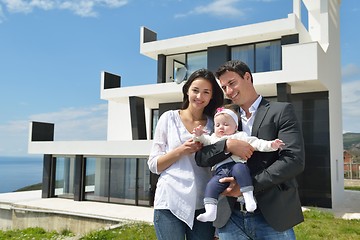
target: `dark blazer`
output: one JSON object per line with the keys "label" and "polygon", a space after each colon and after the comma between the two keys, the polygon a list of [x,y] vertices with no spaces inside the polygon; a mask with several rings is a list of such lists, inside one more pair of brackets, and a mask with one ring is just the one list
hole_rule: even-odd
{"label": "dark blazer", "polygon": [[[272,102],[262,99],[255,116],[252,132],[252,136],[267,140],[281,139],[286,144],[281,151],[271,152],[254,152],[251,158],[246,161],[251,173],[254,187],[254,193],[259,209],[268,223],[277,231],[283,231],[288,229],[303,221],[303,216],[295,177],[303,171],[305,164],[305,158],[303,137],[300,125],[296,117],[293,106],[289,103]],[[211,145],[206,146],[196,154],[196,160],[199,166],[211,166],[215,163],[220,161],[229,156],[224,152],[225,140]],[[231,210],[236,202],[236,198],[228,197],[226,198],[220,198],[218,206],[219,209],[217,219],[213,224],[217,227],[221,227],[225,225],[231,214]]]}

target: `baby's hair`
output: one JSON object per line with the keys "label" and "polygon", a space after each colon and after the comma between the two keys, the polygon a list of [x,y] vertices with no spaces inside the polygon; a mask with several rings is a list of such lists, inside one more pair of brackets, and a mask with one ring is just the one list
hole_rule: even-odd
{"label": "baby's hair", "polygon": [[[234,112],[237,116],[240,121],[241,118],[239,117],[241,117],[239,113],[239,106],[235,104],[231,103],[230,104],[226,104],[222,106],[226,109],[228,109]],[[239,124],[239,123],[240,122],[236,123]]]}

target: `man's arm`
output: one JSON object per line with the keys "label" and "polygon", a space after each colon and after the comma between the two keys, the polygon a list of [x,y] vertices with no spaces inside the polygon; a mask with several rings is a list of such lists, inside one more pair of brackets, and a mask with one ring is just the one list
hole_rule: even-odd
{"label": "man's arm", "polygon": [[228,152],[230,152],[234,155],[238,156],[243,160],[248,160],[252,155],[255,149],[247,142],[242,140],[232,139],[228,139],[226,143],[226,148],[224,149]]}
{"label": "man's arm", "polygon": [[222,140],[210,145],[204,146],[200,151],[196,152],[195,156],[195,160],[198,166],[205,167],[211,167],[220,162],[232,155],[230,153],[226,154],[224,150],[225,150],[227,140]]}
{"label": "man's arm", "polygon": [[239,140],[233,139],[229,139],[225,140],[222,140],[210,145],[203,147],[200,151],[196,152],[195,159],[198,166],[206,167],[210,167],[224,160],[229,157],[233,154],[240,157],[245,160],[251,157],[252,153],[253,153],[254,149],[249,143]]}
{"label": "man's arm", "polygon": [[[287,143],[279,153],[278,157],[272,161],[273,163],[261,171],[256,173],[253,180],[254,187],[256,192],[261,191],[276,185],[280,186],[288,183],[290,188],[293,183],[292,181],[287,181],[293,179],[304,170],[305,162],[303,137],[300,124],[296,118],[295,112],[293,107],[291,104],[287,104],[281,111],[278,116],[277,126],[278,125],[277,137]],[[272,153],[263,153],[267,155]],[[263,155],[262,159],[264,159],[265,155]]]}

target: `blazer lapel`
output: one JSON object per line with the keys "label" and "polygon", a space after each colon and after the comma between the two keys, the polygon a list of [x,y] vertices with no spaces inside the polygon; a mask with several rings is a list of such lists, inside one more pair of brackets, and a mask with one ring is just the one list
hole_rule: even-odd
{"label": "blazer lapel", "polygon": [[268,110],[270,105],[268,101],[263,98],[259,105],[257,110],[252,129],[252,136],[257,136],[259,128],[263,121]]}

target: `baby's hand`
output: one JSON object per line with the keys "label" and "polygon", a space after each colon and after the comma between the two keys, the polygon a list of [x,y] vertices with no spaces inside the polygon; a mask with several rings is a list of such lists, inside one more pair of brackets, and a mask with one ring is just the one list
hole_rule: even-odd
{"label": "baby's hand", "polygon": [[201,136],[203,134],[207,132],[204,131],[204,127],[201,125],[197,126],[199,127],[194,128],[192,133],[197,137]]}
{"label": "baby's hand", "polygon": [[271,147],[274,149],[282,149],[283,146],[285,146],[285,142],[284,144],[283,141],[279,139],[275,139],[271,144]]}

